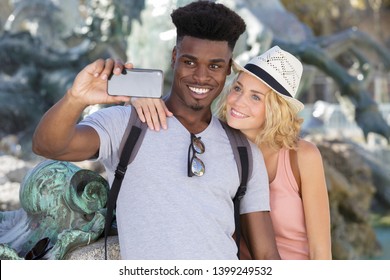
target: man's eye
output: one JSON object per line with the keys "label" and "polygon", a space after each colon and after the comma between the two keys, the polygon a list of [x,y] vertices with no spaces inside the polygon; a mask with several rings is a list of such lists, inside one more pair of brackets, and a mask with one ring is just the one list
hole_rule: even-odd
{"label": "man's eye", "polygon": [[221,67],[219,65],[213,64],[209,66],[211,67],[209,68],[214,69],[218,69]]}
{"label": "man's eye", "polygon": [[184,63],[190,66],[193,66],[195,63],[193,61],[187,60],[188,61],[184,61]]}

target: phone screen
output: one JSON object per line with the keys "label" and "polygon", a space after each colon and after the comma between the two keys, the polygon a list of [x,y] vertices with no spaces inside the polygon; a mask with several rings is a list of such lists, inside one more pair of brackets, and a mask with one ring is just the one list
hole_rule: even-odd
{"label": "phone screen", "polygon": [[121,75],[111,75],[108,80],[108,86],[107,90],[109,95],[118,95],[138,97],[161,98],[163,93],[163,88],[164,76],[162,70],[154,69],[138,69],[134,68],[132,69],[125,69]]}

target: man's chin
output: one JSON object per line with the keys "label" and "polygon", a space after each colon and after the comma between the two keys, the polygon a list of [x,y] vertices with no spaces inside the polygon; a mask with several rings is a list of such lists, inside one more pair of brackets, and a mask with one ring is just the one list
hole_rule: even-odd
{"label": "man's chin", "polygon": [[195,111],[200,111],[204,109],[204,106],[197,104],[195,104],[191,106],[191,109]]}

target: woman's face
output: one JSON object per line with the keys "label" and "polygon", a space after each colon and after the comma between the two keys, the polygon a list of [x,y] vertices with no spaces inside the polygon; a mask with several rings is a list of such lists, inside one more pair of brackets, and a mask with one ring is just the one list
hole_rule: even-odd
{"label": "woman's face", "polygon": [[271,89],[265,84],[258,79],[247,73],[241,72],[237,80],[233,85],[227,97],[226,116],[228,125],[234,128],[241,130],[249,139],[253,141],[265,122],[265,96]]}

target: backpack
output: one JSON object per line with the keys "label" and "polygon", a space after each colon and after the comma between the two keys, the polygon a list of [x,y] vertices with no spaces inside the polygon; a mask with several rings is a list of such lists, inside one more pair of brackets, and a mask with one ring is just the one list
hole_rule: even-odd
{"label": "backpack", "polygon": [[[116,202],[122,182],[128,166],[134,159],[142,143],[143,138],[148,128],[146,123],[142,123],[134,107],[132,107],[130,118],[120,146],[121,156],[115,172],[115,176],[108,195],[107,208],[104,232],[105,244],[105,258],[107,261],[107,240],[113,221],[114,211],[116,207]],[[240,131],[230,127],[224,122],[220,120],[221,123],[227,135],[231,145],[236,163],[240,179],[240,185],[234,198],[233,197],[234,209],[236,244],[238,249],[237,256],[240,260],[240,237],[241,233],[240,228],[240,216],[239,211],[241,198],[245,195],[247,182],[252,172],[252,156],[250,144],[247,139]]]}

